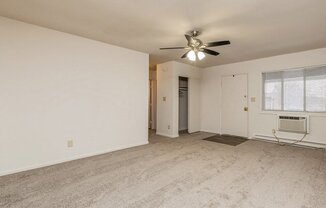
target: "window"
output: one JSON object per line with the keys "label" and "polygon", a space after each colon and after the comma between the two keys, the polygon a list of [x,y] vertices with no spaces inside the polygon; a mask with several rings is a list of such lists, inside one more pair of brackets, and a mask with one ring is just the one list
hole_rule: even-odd
{"label": "window", "polygon": [[289,111],[326,112],[326,67],[316,67],[314,68],[304,69],[299,69],[288,71],[281,71],[275,72],[263,73],[263,110]]}
{"label": "window", "polygon": [[283,110],[288,111],[304,111],[304,70],[295,70],[293,71],[289,71],[283,72]]}
{"label": "window", "polygon": [[264,80],[264,90],[265,106],[265,110],[282,110],[282,73],[280,72],[275,72],[271,73],[265,73],[263,74]]}
{"label": "window", "polygon": [[312,70],[308,70],[307,69],[305,78],[306,80],[306,111],[311,111],[326,112],[326,67],[322,67],[324,68],[319,68]]}

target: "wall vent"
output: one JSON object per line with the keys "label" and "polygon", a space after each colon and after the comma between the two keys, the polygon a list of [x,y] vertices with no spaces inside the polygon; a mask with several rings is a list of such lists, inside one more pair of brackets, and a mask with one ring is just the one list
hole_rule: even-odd
{"label": "wall vent", "polygon": [[308,121],[308,116],[293,116],[279,115],[278,118],[278,131],[290,132],[299,133],[308,133],[309,128]]}

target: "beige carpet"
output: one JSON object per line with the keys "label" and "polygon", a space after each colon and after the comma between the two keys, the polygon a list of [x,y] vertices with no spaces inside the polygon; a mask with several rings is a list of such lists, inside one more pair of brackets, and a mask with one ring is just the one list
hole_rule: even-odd
{"label": "beige carpet", "polygon": [[234,147],[200,139],[212,135],[205,133],[197,133],[192,135],[184,135],[176,140],[157,136],[151,138],[150,144],[80,160],[0,178],[0,207],[29,207],[33,208],[44,207],[74,207],[78,208],[91,207],[143,207],[147,208],[164,207],[178,208],[182,207],[261,208],[326,208],[326,159],[325,151],[301,148],[278,146],[274,144],[256,141],[249,141]]}

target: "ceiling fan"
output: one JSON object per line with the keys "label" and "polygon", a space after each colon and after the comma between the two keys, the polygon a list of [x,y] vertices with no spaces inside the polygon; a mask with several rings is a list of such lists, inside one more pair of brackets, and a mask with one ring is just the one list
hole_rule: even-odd
{"label": "ceiling fan", "polygon": [[200,33],[199,31],[195,30],[190,32],[190,36],[189,34],[185,34],[185,36],[188,42],[187,47],[174,47],[160,48],[160,50],[175,49],[185,49],[189,50],[180,58],[184,58],[188,57],[188,59],[195,62],[198,56],[199,61],[205,58],[205,54],[207,54],[215,56],[219,55],[219,53],[215,51],[206,48],[211,47],[226,45],[230,44],[230,40],[211,42],[207,43],[203,43],[200,39],[196,38]]}

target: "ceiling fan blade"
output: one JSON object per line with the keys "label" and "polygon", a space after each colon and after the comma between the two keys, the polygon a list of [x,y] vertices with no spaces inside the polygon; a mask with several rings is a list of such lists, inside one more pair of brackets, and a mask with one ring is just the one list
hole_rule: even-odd
{"label": "ceiling fan blade", "polygon": [[204,44],[206,47],[212,47],[226,45],[230,44],[230,41],[228,40],[224,41],[220,41],[212,42]]}
{"label": "ceiling fan blade", "polygon": [[189,42],[193,39],[192,38],[190,35],[186,34],[185,35],[185,36],[188,42]]}
{"label": "ceiling fan blade", "polygon": [[185,53],[181,58],[186,58],[188,53],[191,51],[189,51]]}
{"label": "ceiling fan blade", "polygon": [[205,49],[202,49],[204,53],[205,53],[216,56],[220,54],[219,53],[215,51],[209,49],[203,48]]}
{"label": "ceiling fan blade", "polygon": [[186,49],[186,47],[168,47],[164,48],[160,48],[160,50],[174,49]]}

